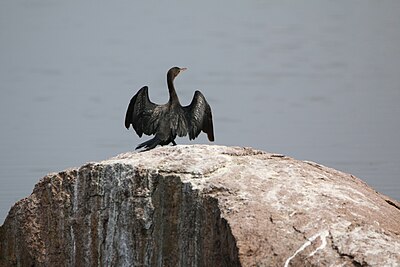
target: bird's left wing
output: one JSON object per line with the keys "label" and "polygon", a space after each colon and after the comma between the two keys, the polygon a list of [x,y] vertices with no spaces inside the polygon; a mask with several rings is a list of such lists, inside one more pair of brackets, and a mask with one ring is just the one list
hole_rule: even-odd
{"label": "bird's left wing", "polygon": [[130,102],[126,113],[125,120],[125,126],[128,130],[131,124],[134,129],[140,138],[143,133],[150,135],[155,134],[158,126],[158,122],[159,116],[158,112],[161,110],[159,105],[157,105],[150,101],[148,93],[148,87],[144,85],[133,97]]}
{"label": "bird's left wing", "polygon": [[190,105],[183,107],[185,111],[186,118],[189,125],[189,139],[192,140],[196,138],[200,133],[202,131],[206,133],[210,141],[214,141],[213,125],[211,108],[203,95],[200,91],[195,91],[194,96]]}

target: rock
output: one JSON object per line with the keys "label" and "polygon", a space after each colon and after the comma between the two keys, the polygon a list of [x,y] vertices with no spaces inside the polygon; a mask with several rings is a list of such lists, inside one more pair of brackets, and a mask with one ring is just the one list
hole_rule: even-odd
{"label": "rock", "polygon": [[248,148],[195,145],[187,146],[161,147],[144,153],[126,153],[105,161],[87,164],[81,167],[47,175],[35,187],[32,194],[14,205],[0,230],[0,266],[400,266],[400,203],[380,194],[355,177],[311,162],[299,161],[285,156],[268,153]]}

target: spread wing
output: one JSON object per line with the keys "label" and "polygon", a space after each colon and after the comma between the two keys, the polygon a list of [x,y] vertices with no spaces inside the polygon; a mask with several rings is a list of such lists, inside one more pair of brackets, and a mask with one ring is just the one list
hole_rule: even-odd
{"label": "spread wing", "polygon": [[183,107],[185,111],[189,129],[189,139],[192,140],[196,138],[200,133],[202,131],[206,133],[210,141],[214,141],[213,125],[211,108],[203,95],[200,91],[195,91],[194,96],[190,105]]}
{"label": "spread wing", "polygon": [[150,135],[155,134],[158,127],[161,109],[161,105],[157,105],[150,101],[148,93],[148,87],[144,85],[133,97],[130,102],[126,113],[125,120],[125,126],[128,130],[131,124],[134,129],[140,138],[143,133]]}

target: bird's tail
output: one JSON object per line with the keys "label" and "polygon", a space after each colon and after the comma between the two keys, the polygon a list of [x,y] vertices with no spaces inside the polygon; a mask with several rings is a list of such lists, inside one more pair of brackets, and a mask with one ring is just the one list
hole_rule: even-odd
{"label": "bird's tail", "polygon": [[146,148],[145,151],[155,148],[159,143],[160,145],[161,140],[156,136],[155,137],[147,141],[140,144],[136,147],[136,151],[137,149]]}

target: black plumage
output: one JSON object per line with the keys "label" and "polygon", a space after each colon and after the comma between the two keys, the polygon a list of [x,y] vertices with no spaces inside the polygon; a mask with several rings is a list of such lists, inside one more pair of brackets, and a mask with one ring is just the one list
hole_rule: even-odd
{"label": "black plumage", "polygon": [[202,131],[206,133],[210,141],[214,141],[212,114],[210,106],[203,95],[200,91],[195,91],[194,96],[189,106],[181,106],[180,102],[175,90],[173,82],[176,76],[187,68],[172,67],[167,73],[167,82],[169,93],[169,101],[163,105],[158,105],[150,101],[147,86],[142,87],[133,97],[130,102],[125,117],[125,126],[128,130],[131,125],[140,138],[143,134],[150,135],[156,135],[151,139],[138,145],[135,149],[144,148],[149,150],[159,145],[166,145],[170,143],[176,145],[175,140],[176,136],[182,137],[188,135],[190,140],[195,139]]}

